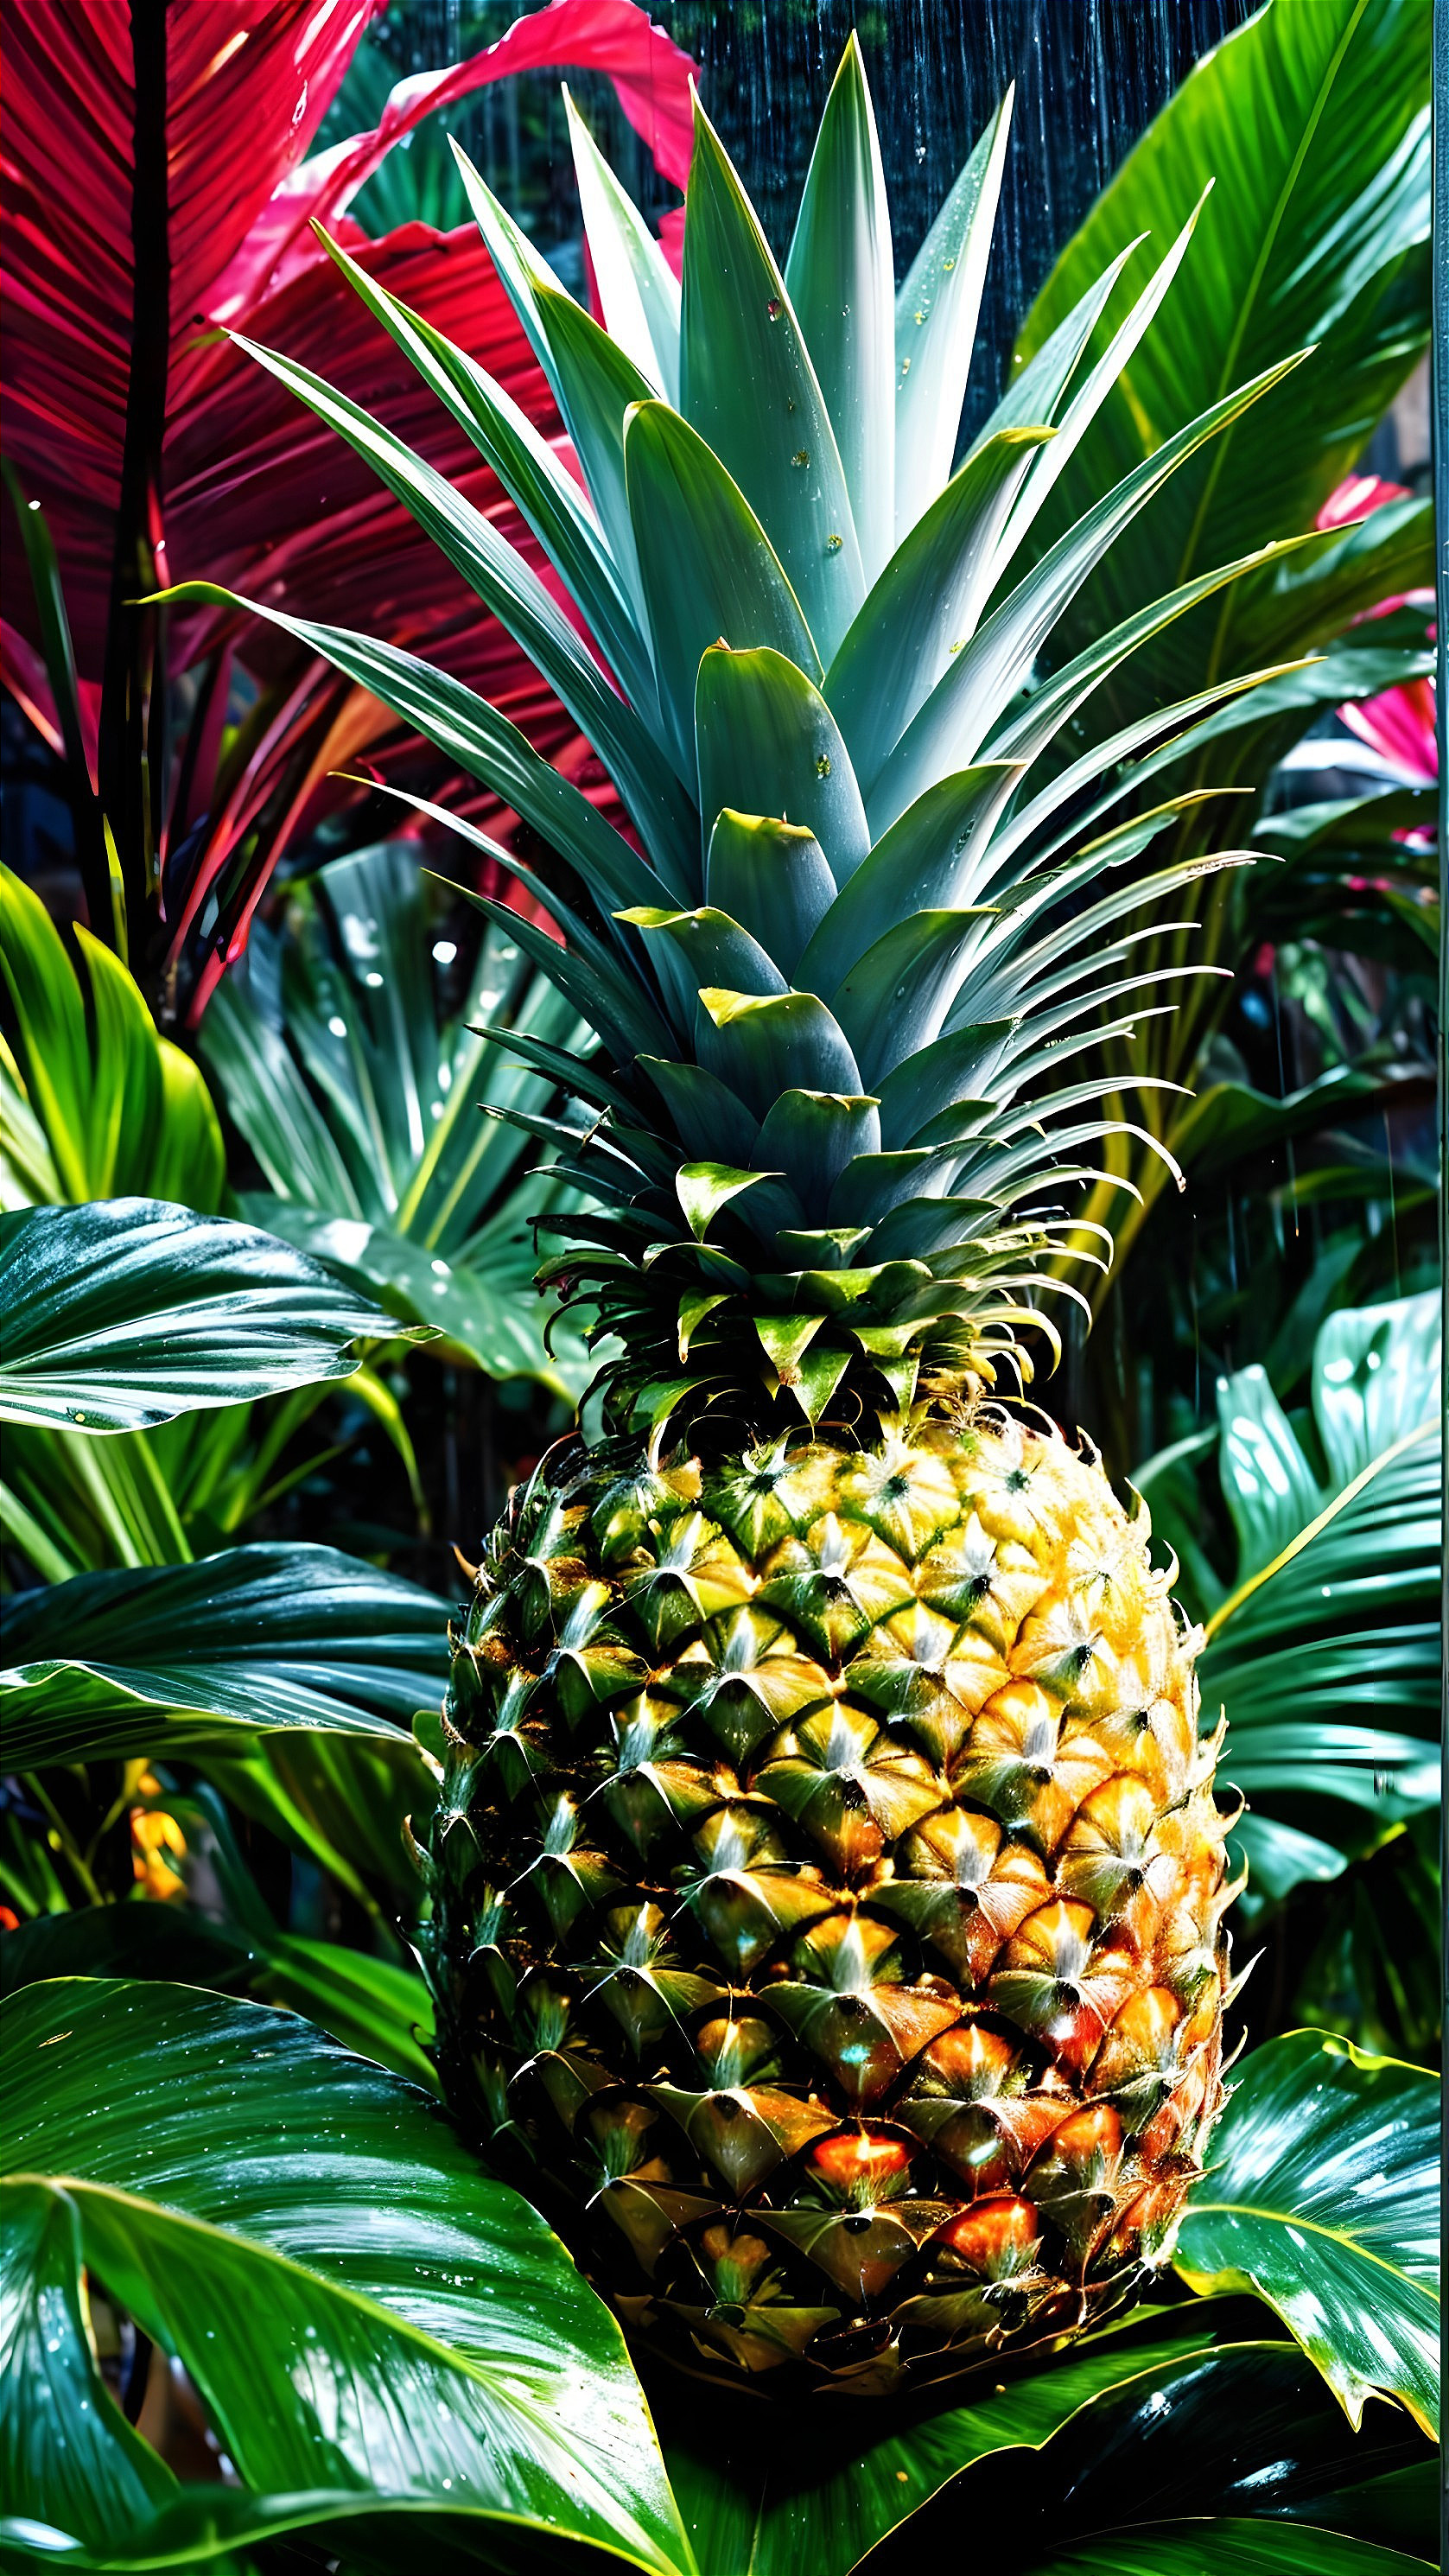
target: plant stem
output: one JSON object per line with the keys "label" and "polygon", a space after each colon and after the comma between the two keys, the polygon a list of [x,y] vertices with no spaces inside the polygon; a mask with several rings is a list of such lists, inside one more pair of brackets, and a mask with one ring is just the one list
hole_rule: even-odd
{"label": "plant stem", "polygon": [[[130,0],[134,89],[131,236],[133,284],[131,355],[103,674],[98,759],[101,804],[115,838],[128,917],[138,926],[150,892],[153,815],[147,773],[147,687],[165,690],[160,662],[147,674],[155,622],[131,603],[153,585],[160,537],[161,479],[168,375],[170,279],[167,126],[167,0]],[[151,746],[165,728],[158,708]],[[96,935],[107,935],[109,923],[93,922]]]}

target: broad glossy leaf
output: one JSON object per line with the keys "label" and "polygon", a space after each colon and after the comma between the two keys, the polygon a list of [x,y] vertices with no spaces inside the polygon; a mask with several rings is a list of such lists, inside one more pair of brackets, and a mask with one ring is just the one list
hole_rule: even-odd
{"label": "broad glossy leaf", "polygon": [[895,426],[894,281],[890,217],[875,118],[857,35],[852,30],[830,91],[809,166],[784,274],[786,287],[821,389],[844,470],[867,585],[874,582],[894,546]]}
{"label": "broad glossy leaf", "polygon": [[90,1574],[25,1596],[11,1606],[5,1629],[11,1684],[6,1712],[6,1760],[17,1769],[142,1750],[156,1755],[272,1728],[318,1728],[389,1738],[424,1704],[437,1701],[446,1677],[446,1604],[420,1587],[322,1546],[268,1543],[231,1549],[189,1565]]}
{"label": "broad glossy leaf", "polygon": [[339,1943],[282,1932],[269,1919],[238,1924],[220,1921],[184,1900],[136,1898],[38,1918],[5,1935],[0,1945],[0,1995],[9,1998],[27,1986],[59,1978],[150,1978],[241,1994],[303,2014],[349,2048],[434,2091],[437,2077],[419,2042],[432,2034],[432,2001],[420,1975],[397,1963]]}
{"label": "broad glossy leaf", "polygon": [[[330,1268],[373,1289],[404,1322],[423,1323],[498,1381],[526,1375],[565,1394],[576,1395],[590,1369],[578,1335],[566,1328],[554,1333],[555,1351],[545,1348],[544,1333],[553,1311],[533,1285],[537,1261],[523,1215],[505,1203],[501,1224],[482,1228],[463,1248],[446,1258],[390,1229],[249,1194],[243,1203],[247,1212]],[[530,1212],[541,1212],[553,1194],[547,1181],[522,1186]]]}
{"label": "broad glossy leaf", "polygon": [[[1231,2340],[1252,2327],[1254,2309],[1239,2299],[1198,2310],[1219,2337],[1211,2349],[1153,2367],[1150,2349],[1137,2358],[1138,2375],[1107,2391],[1055,2433],[1027,2482],[1011,2452],[991,2455],[967,2472],[886,2554],[879,2576],[899,2576],[911,2547],[927,2557],[951,2529],[1010,2527],[1021,2568],[1032,2568],[1074,2537],[1164,2518],[1259,2516],[1338,2524],[1324,2491],[1365,2500],[1394,2471],[1428,2461],[1429,2445],[1400,2408],[1375,2404],[1357,2437],[1346,2436],[1341,2410],[1309,2360],[1291,2340]],[[1180,2309],[1159,2312],[1155,2332],[1184,2321]],[[1139,2344],[1144,2326],[1135,2322],[1125,2330],[1128,2344]]]}
{"label": "broad glossy leaf", "polygon": [[306,2521],[324,2521],[329,2499],[427,2502],[443,2518],[500,2518],[612,2547],[630,2565],[673,2573],[688,2561],[641,2397],[617,2328],[526,2202],[485,2177],[434,2106],[403,2082],[345,2053],[294,2016],[174,1987],[67,1981],[25,1990],[5,2014],[9,2170],[64,2177],[79,2218],[83,2254],[146,2332],[184,2362],[240,2479],[257,2491],[306,2491]]}
{"label": "broad glossy leaf", "polygon": [[418,1901],[418,1877],[403,1827],[410,1816],[422,1827],[436,1799],[436,1779],[423,1750],[424,1730],[434,1759],[441,1748],[439,1699],[430,1694],[413,1713],[413,1731],[363,1735],[312,1729],[274,1730],[249,1740],[230,1737],[219,1750],[204,1750],[195,1757],[197,1770],[233,1809],[260,1822],[285,1843],[311,1859],[371,1913],[380,1906],[393,1920],[412,1920]]}
{"label": "broad glossy leaf", "polygon": [[[678,2398],[662,2407],[662,2430],[671,2482],[703,2576],[799,2576],[847,2576],[871,2550],[972,2464],[1000,2450],[1037,2454],[1073,2414],[1142,2371],[1142,2355],[1108,2339],[993,2392],[927,2414],[902,2408],[899,2421],[877,2408],[805,2411],[780,2424],[764,2409],[716,2399],[707,2416],[691,2419]],[[1156,2358],[1157,2368],[1208,2341],[1189,2326],[1178,2342]]]}
{"label": "broad glossy leaf", "polygon": [[1199,2291],[1250,2288],[1275,2308],[1321,2371],[1357,2427],[1367,2398],[1378,2391],[1397,2396],[1431,2435],[1438,2417],[1438,2097],[1434,2076],[1394,2060],[1363,2055],[1347,2041],[1319,2032],[1300,2032],[1267,2042],[1244,2061],[1212,2142],[1209,2171],[1191,2198],[1177,2241],[1177,2267]]}
{"label": "broad glossy leaf", "polygon": [[[1042,543],[1056,537],[1101,490],[1240,378],[1310,342],[1316,353],[1253,419],[1244,420],[1161,495],[1134,541],[1114,549],[1069,614],[1063,638],[1071,650],[1201,564],[1203,552],[1237,555],[1273,536],[1310,526],[1415,361],[1427,330],[1430,0],[1274,0],[1199,61],[1145,134],[1057,262],[1023,327],[1017,351],[1029,359],[1113,256],[1144,231],[1159,244],[1177,235],[1207,182],[1214,181],[1181,283],[1081,444],[1039,525]],[[1178,631],[1146,672],[1126,666],[1099,703],[1104,731],[1146,700],[1147,690],[1175,696],[1200,682],[1208,652],[1225,672],[1258,658],[1235,628],[1253,604],[1240,592],[1217,619]]]}
{"label": "broad glossy leaf", "polygon": [[810,632],[777,553],[739,486],[699,434],[664,404],[650,401],[630,410],[625,437],[625,464],[629,506],[656,669],[681,775],[695,775],[695,691],[701,656],[720,639],[737,648],[770,647],[818,679],[821,666]]}
{"label": "broad glossy leaf", "polygon": [[1330,1316],[1315,1341],[1309,1386],[1325,1481],[1259,1367],[1238,1373],[1219,1388],[1218,1474],[1239,1541],[1237,1580],[1227,1591],[1201,1549],[1192,1484],[1175,1494],[1170,1455],[1141,1471],[1140,1483],[1165,1536],[1187,1564],[1193,1609],[1207,1618],[1208,1642],[1198,1665],[1205,1708],[1230,1720],[1222,1773],[1248,1796],[1252,1811],[1235,1838],[1255,1870],[1249,1893],[1277,1900],[1301,1879],[1324,1882],[1382,1832],[1439,1798],[1434,1732],[1439,1700],[1440,1470],[1438,1428],[1439,1304],[1433,1294]]}
{"label": "broad glossy leaf", "polygon": [[[690,176],[682,278],[681,411],[741,489],[780,561],[823,662],[828,662],[864,597],[865,577],[846,477],[824,396],[799,319],[742,184],[699,102]],[[734,633],[723,625],[730,642],[776,641],[775,637]]]}
{"label": "broad glossy leaf", "polygon": [[93,1200],[133,1194],[181,1201],[206,1214],[220,1204],[225,1176],[221,1131],[203,1078],[190,1058],[157,1031],[144,998],[124,964],[81,923],[72,930],[84,977],[37,894],[8,868],[0,868],[0,967],[14,1014],[19,1053],[0,1057],[0,1095],[6,1132],[0,1149],[5,1204]]}
{"label": "broad glossy leaf", "polygon": [[154,1200],[123,1198],[73,1207],[38,1208],[0,1217],[0,1306],[6,1337],[0,1368],[0,1419],[103,1433],[158,1425],[178,1415],[354,1373],[356,1340],[393,1338],[399,1329],[373,1300],[343,1286],[319,1265],[256,1228]]}
{"label": "broad glossy leaf", "polygon": [[43,2181],[0,2184],[0,2208],[4,2214],[4,2254],[0,2274],[0,2365],[8,2395],[0,2417],[0,2484],[9,2514],[21,2512],[99,2547],[144,2522],[176,2492],[176,2478],[124,2417],[100,2375],[87,2333],[79,2213],[70,2195]]}
{"label": "broad glossy leaf", "polygon": [[1159,2524],[1111,2537],[1089,2540],[1038,2561],[1030,2576],[1411,2576],[1424,2562],[1357,2537],[1291,2523],[1217,2518],[1178,2524]]}
{"label": "broad glossy leaf", "polygon": [[[207,1015],[202,1048],[275,1195],[244,1195],[240,1211],[381,1297],[391,1312],[436,1330],[498,1378],[527,1374],[575,1390],[584,1356],[576,1335],[564,1334],[557,1361],[543,1347],[549,1309],[532,1284],[537,1264],[528,1219],[559,1203],[556,1186],[519,1172],[525,1139],[496,1115],[538,1099],[536,1079],[509,1051],[478,1033],[529,1035],[556,1054],[578,1040],[577,1018],[523,957],[510,928],[485,930],[466,988],[449,1008],[434,953],[436,922],[414,844],[383,844],[329,863],[289,900],[277,950],[265,928],[253,934],[253,971],[228,977]],[[274,975],[280,989],[279,1023],[263,1006],[263,989]]]}
{"label": "broad glossy leaf", "polygon": [[785,819],[812,831],[823,849],[837,887],[843,886],[868,855],[870,837],[858,782],[840,730],[814,681],[786,654],[769,649],[743,650],[712,645],[700,661],[694,715],[702,825],[706,841],[719,813],[726,808]]}
{"label": "broad glossy leaf", "polygon": [[896,299],[896,539],[904,537],[945,484],[954,453],[1001,186],[1014,96],[1013,85],[983,132],[926,236]]}

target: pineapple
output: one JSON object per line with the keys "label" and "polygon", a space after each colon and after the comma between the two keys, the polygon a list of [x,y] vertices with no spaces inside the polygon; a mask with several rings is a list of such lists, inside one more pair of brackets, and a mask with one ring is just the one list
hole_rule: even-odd
{"label": "pineapple", "polygon": [[1071,720],[1110,669],[1264,554],[1199,577],[1055,667],[1054,619],[1167,476],[1272,386],[1275,368],[1180,430],[1045,551],[1025,545],[1046,494],[1173,280],[1189,225],[1093,363],[1083,364],[1120,261],[1010,386],[956,471],[952,464],[1008,129],[1008,98],[951,192],[897,297],[878,138],[854,40],[833,86],[783,272],[703,111],[698,111],[681,286],[576,117],[576,163],[605,328],[577,305],[460,155],[482,235],[559,401],[580,482],[475,362],[334,255],[498,473],[578,615],[428,466],[314,376],[257,353],[371,459],[538,662],[609,768],[633,827],[622,834],[497,715],[437,672],[358,637],[284,620],[491,783],[569,864],[541,876],[514,860],[561,934],[502,915],[597,1037],[572,1052],[498,1032],[578,1112],[523,1117],[584,1201],[546,1278],[591,1319],[599,1369],[582,1430],[548,1454],[489,1539],[455,1643],[440,1801],[420,1852],[445,2086],[489,2153],[546,2207],[633,2338],[689,2371],[774,2393],[927,2387],[1102,2323],[1160,2266],[1221,2100],[1226,1819],[1213,1788],[1219,1736],[1199,1734],[1194,1652],[1140,1504],[1122,1506],[1094,1454],[1023,1401],[1075,1260],[1110,1257],[1070,1214],[1104,1123],[1098,1085],[1071,1062],[1162,1003],[1133,959],[1140,921],[1221,860],[1131,865],[1190,800],[1143,792],[1237,680],[1086,749]]}

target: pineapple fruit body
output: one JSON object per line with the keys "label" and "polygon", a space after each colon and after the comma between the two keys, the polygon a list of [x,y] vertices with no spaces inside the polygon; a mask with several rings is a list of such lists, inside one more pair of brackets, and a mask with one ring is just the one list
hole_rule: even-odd
{"label": "pineapple fruit body", "polygon": [[553,1452],[495,1531],[454,1650],[447,1773],[429,1852],[441,2067],[458,2107],[557,2222],[632,2335],[687,2368],[781,2392],[812,2385],[868,2392],[948,2377],[1101,2321],[1128,2303],[1163,2256],[1220,2098],[1225,1827],[1211,1787],[1216,1742],[1198,1740],[1194,1647],[1149,1556],[1147,1514],[1127,1515],[1096,1462],[1001,1409],[944,1406],[888,1423],[863,1447],[802,1433],[704,1463],[684,1450],[655,1470],[630,1441]]}

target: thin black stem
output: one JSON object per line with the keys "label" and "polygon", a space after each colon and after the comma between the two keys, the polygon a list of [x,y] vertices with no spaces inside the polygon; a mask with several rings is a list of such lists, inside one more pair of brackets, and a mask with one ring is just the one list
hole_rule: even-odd
{"label": "thin black stem", "polygon": [[[129,918],[137,922],[150,891],[155,820],[148,810],[147,686],[164,687],[162,670],[148,671],[155,635],[155,617],[129,604],[153,586],[153,537],[159,525],[169,354],[170,261],[167,132],[167,0],[130,0],[134,95],[131,226],[133,286],[131,357],[103,676],[99,747],[99,779],[102,807],[114,835]],[[97,922],[92,927],[103,936],[111,925]]]}

